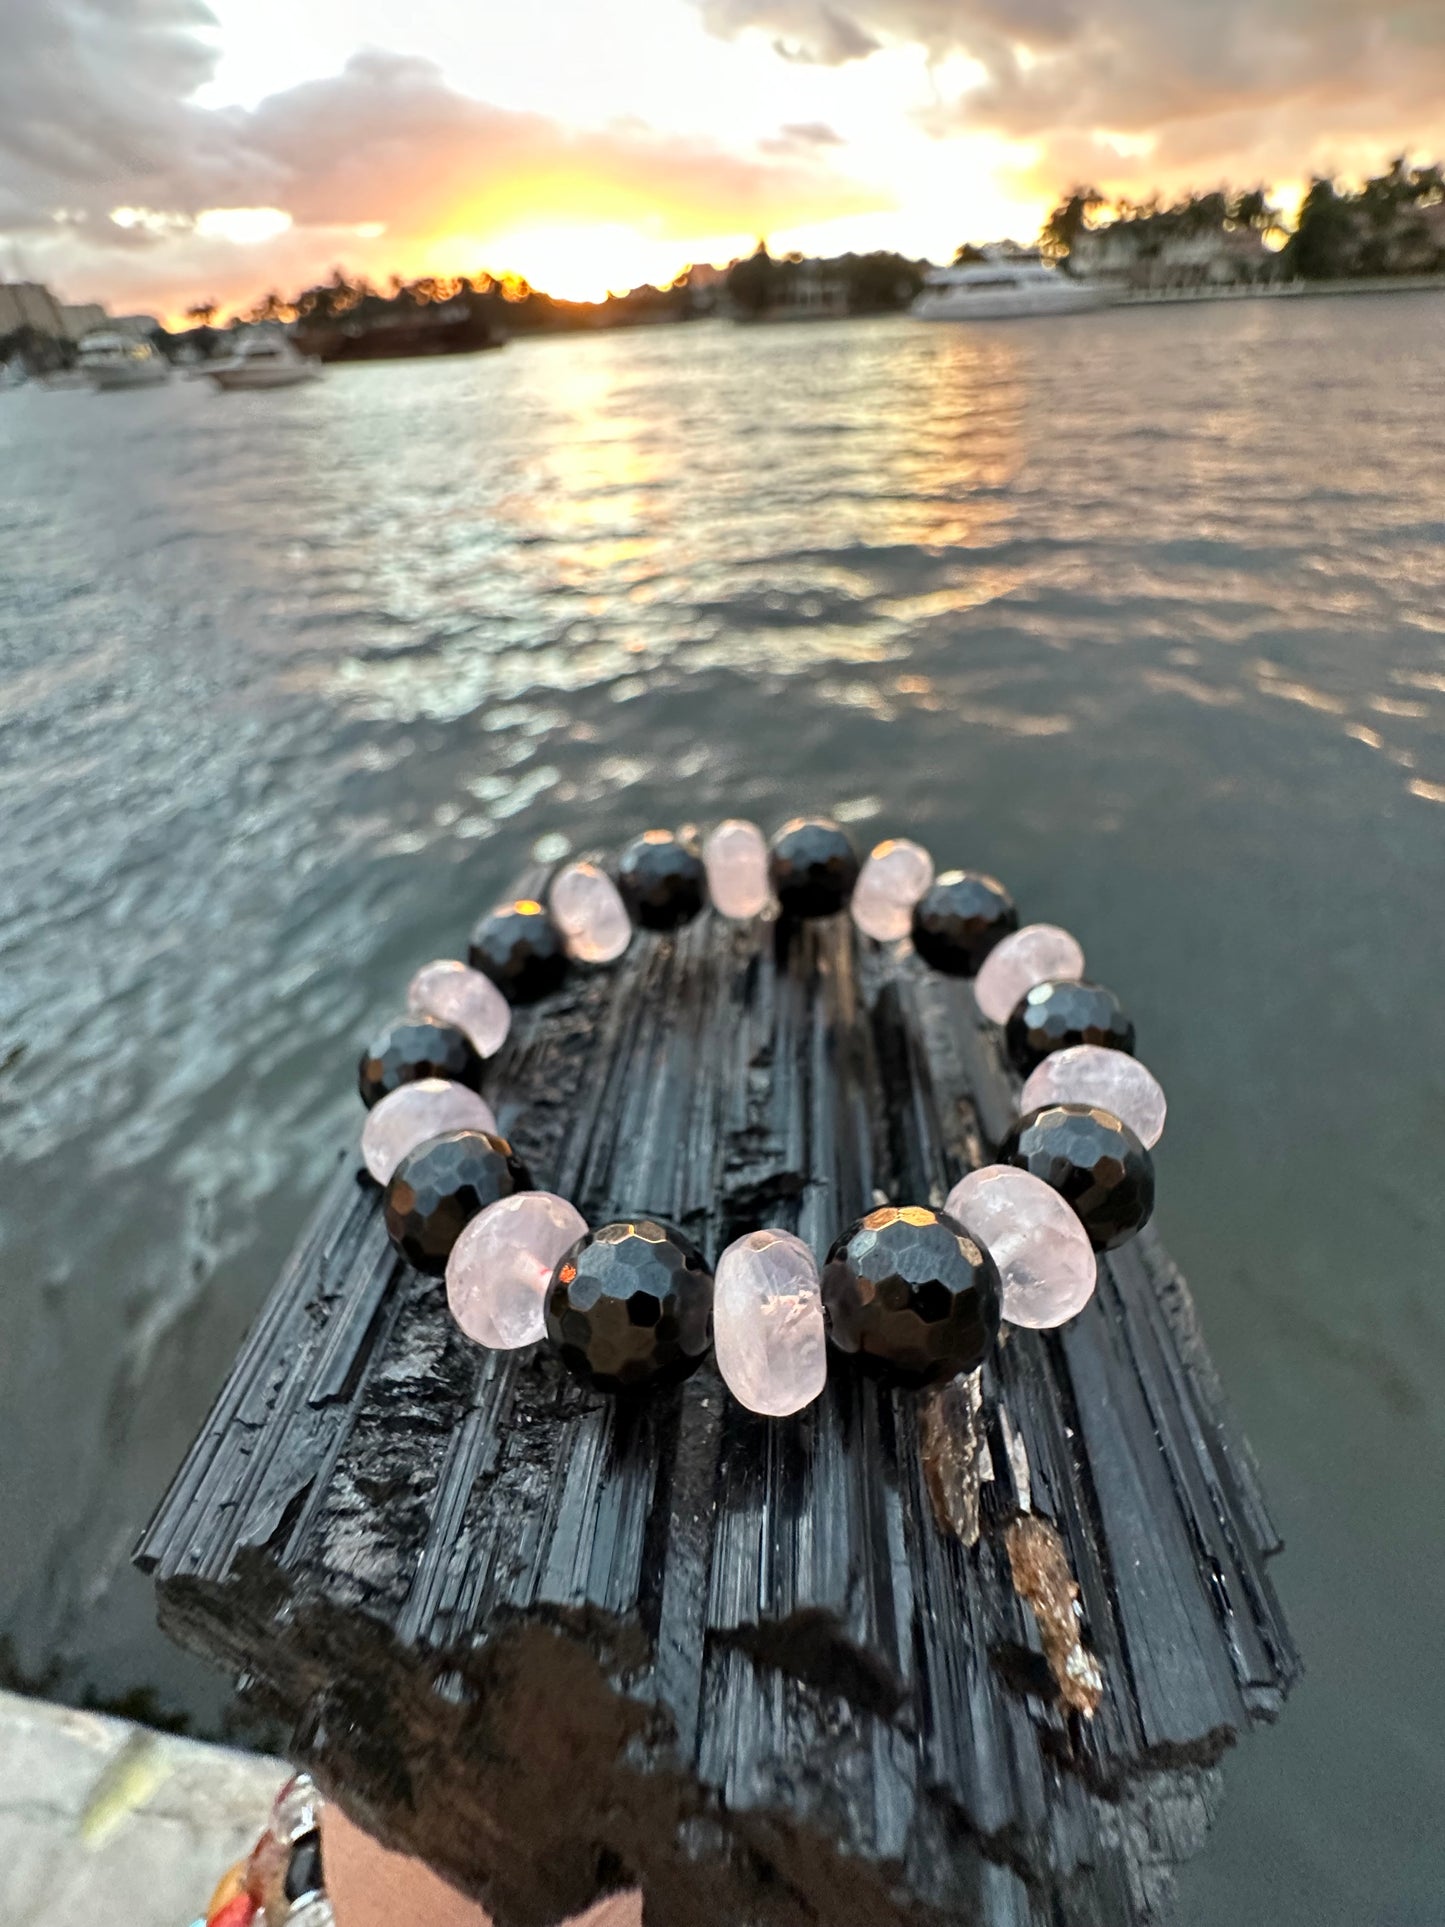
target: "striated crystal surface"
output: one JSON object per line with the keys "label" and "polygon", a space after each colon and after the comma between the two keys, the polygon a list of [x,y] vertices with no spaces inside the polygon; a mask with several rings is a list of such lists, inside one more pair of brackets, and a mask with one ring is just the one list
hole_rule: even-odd
{"label": "striated crystal surface", "polygon": [[705,873],[701,855],[690,840],[670,830],[649,830],[628,844],[618,861],[618,879],[621,895],[634,921],[644,928],[662,931],[671,930],[688,922],[702,909],[705,899]]}
{"label": "striated crystal surface", "polygon": [[713,1281],[700,1254],[684,1237],[650,1219],[612,1223],[581,1239],[558,1262],[544,1300],[546,1331],[568,1369],[597,1390],[620,1394],[675,1381],[695,1370],[710,1342]]}
{"label": "striated crystal surface", "polygon": [[571,1203],[550,1193],[522,1190],[486,1206],[461,1231],[446,1265],[447,1297],[453,1317],[467,1336],[490,1349],[511,1350],[536,1343],[545,1336],[544,1298],[555,1267],[564,1254],[588,1232],[585,1220]]}
{"label": "striated crystal surface", "polygon": [[1001,1276],[1003,1317],[1013,1324],[1041,1330],[1056,1327],[1080,1312],[1095,1289],[1097,1266],[1091,1242],[1075,1212],[1055,1190],[1030,1172],[1010,1165],[993,1165],[971,1172],[954,1187],[945,1202],[944,1214],[959,1223],[989,1252]]}
{"label": "striated crystal surface", "polygon": [[488,1103],[469,1087],[449,1080],[428,1078],[399,1087],[380,1100],[367,1114],[361,1140],[362,1157],[371,1176],[384,1186],[403,1159],[423,1143],[452,1130],[470,1128],[496,1134],[496,1120]]}
{"label": "striated crystal surface", "polygon": [[1138,1059],[1119,1050],[1084,1043],[1051,1053],[1034,1069],[1023,1086],[1019,1107],[1022,1115],[1054,1103],[1072,1103],[1100,1107],[1123,1121],[1149,1150],[1162,1135],[1168,1108],[1160,1084]]}
{"label": "striated crystal surface", "polygon": [[706,838],[702,849],[708,889],[714,907],[725,917],[744,921],[762,914],[771,900],[767,846],[762,831],[756,824],[741,819],[730,819],[719,824]]}
{"label": "striated crystal surface", "polygon": [[850,909],[855,923],[867,935],[881,942],[895,941],[910,934],[914,907],[929,889],[935,876],[932,858],[923,846],[907,839],[892,839],[877,845],[864,862],[852,895]]}
{"label": "striated crystal surface", "polygon": [[582,860],[567,865],[554,877],[548,893],[549,905],[569,956],[578,961],[597,964],[613,962],[625,952],[632,938],[632,922],[614,881],[593,862]]}
{"label": "striated crystal surface", "polygon": [[468,1038],[458,1027],[433,1018],[413,1016],[395,1021],[373,1039],[358,1063],[358,1085],[364,1103],[370,1108],[407,1083],[428,1079],[442,1079],[479,1088],[483,1063]]}
{"label": "striated crystal surface", "polygon": [[1025,1169],[1051,1186],[1073,1208],[1096,1251],[1114,1248],[1130,1239],[1151,1217],[1154,1200],[1154,1172],[1151,1156],[1128,1126],[1103,1108],[1057,1103],[1023,1116],[999,1149],[999,1161]]}
{"label": "striated crystal surface", "polygon": [[913,943],[918,955],[931,967],[950,975],[973,976],[996,945],[1018,927],[1018,913],[1011,897],[997,880],[983,873],[953,870],[940,874],[915,906],[912,922]]}
{"label": "striated crystal surface", "polygon": [[993,1024],[1004,1025],[1023,996],[1037,984],[1049,980],[1063,981],[1082,977],[1085,962],[1082,948],[1068,931],[1050,924],[1032,924],[1002,938],[981,964],[974,987],[979,1009]]}
{"label": "striated crystal surface", "polygon": [[751,1232],[728,1246],[717,1263],[714,1293],[714,1347],[719,1370],[734,1396],[748,1409],[766,1416],[784,1416],[800,1410],[820,1394],[826,1380],[826,1334],[817,1261],[808,1245],[790,1232],[770,1228]]}
{"label": "striated crystal surface", "polygon": [[420,1146],[400,1163],[384,1193],[384,1218],[393,1246],[418,1270],[437,1277],[444,1276],[449,1255],[464,1226],[482,1210],[501,1197],[532,1188],[529,1175],[507,1141],[493,1134],[464,1129],[447,1133]]}
{"label": "striated crystal surface", "polygon": [[462,1030],[482,1058],[493,1056],[505,1040],[511,1024],[511,1009],[504,995],[488,976],[457,960],[436,960],[418,969],[408,988],[408,1008],[412,1013],[428,1015],[449,1023]]}
{"label": "striated crystal surface", "polygon": [[566,977],[567,955],[559,933],[543,905],[532,899],[518,899],[487,914],[474,926],[469,943],[469,963],[495,983],[513,1006],[537,1001],[559,988]]}
{"label": "striated crystal surface", "polygon": [[856,1355],[865,1366],[905,1384],[917,1386],[974,1369],[983,1361],[996,1335],[1000,1316],[1000,1279],[994,1262],[963,1229],[928,1208],[886,1206],[868,1214],[840,1237],[829,1252],[821,1283],[831,1341],[842,1351]]}
{"label": "striated crystal surface", "polygon": [[831,818],[792,818],[775,835],[770,850],[770,880],[782,914],[789,918],[811,918],[832,915],[847,906],[859,872],[857,855],[847,833]]}
{"label": "striated crystal surface", "polygon": [[1135,1030],[1114,993],[1103,986],[1085,981],[1048,980],[1038,983],[1025,993],[1007,1021],[1004,1040],[1010,1061],[1021,1075],[1028,1076],[1046,1057],[1056,1051],[1087,1043],[1131,1054],[1134,1048]]}

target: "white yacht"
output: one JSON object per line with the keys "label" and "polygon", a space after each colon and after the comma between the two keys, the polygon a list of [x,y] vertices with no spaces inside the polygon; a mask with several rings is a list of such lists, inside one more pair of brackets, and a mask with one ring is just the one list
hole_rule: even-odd
{"label": "white yacht", "polygon": [[206,374],[222,389],[268,389],[292,386],[319,378],[323,367],[318,359],[301,354],[287,337],[274,334],[254,334],[242,339],[235,354],[226,360],[208,365],[198,371]]}
{"label": "white yacht", "polygon": [[113,331],[97,331],[86,336],[80,343],[77,365],[92,387],[99,391],[155,385],[169,379],[170,366],[150,341]]}
{"label": "white yacht", "polygon": [[1004,256],[931,272],[910,311],[917,319],[946,321],[999,319],[1078,312],[1100,308],[1112,301],[1112,291],[1105,286],[1067,275],[1036,256]]}

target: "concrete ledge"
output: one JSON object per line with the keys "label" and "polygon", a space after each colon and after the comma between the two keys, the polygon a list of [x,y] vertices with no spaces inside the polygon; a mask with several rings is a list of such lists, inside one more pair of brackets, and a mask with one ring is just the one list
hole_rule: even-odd
{"label": "concrete ledge", "polygon": [[186,1927],[199,1916],[223,1871],[253,1845],[287,1769],[282,1762],[163,1734],[120,1720],[0,1692],[0,1918],[7,1927],[73,1927],[82,1922],[124,1923],[124,1927]]}

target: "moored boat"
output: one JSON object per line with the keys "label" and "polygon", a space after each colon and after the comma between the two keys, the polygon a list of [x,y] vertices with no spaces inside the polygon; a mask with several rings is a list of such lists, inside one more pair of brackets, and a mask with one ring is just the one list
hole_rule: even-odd
{"label": "moored boat", "polygon": [[242,340],[234,356],[199,369],[221,389],[256,390],[289,387],[321,378],[322,368],[318,359],[301,354],[285,335],[257,333]]}
{"label": "moored boat", "polygon": [[931,272],[910,311],[918,319],[945,321],[992,320],[1089,311],[1108,305],[1114,297],[1107,287],[1065,273],[1036,256],[1007,255]]}
{"label": "moored boat", "polygon": [[99,391],[116,390],[156,385],[169,379],[170,366],[150,341],[107,329],[90,334],[81,341],[77,365],[93,388]]}

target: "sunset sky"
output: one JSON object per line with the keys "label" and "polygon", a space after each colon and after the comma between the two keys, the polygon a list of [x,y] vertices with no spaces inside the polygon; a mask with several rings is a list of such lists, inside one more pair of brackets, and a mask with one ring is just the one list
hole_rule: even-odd
{"label": "sunset sky", "polygon": [[1445,6],[1438,0],[567,0],[503,6],[444,0],[0,0],[0,278],[45,279],[66,297],[173,315],[201,296],[244,303],[273,285],[289,293],[341,265],[373,275],[516,270],[557,295],[583,297],[673,275],[691,259],[727,260],[766,233],[775,251],[885,247],[945,259],[961,239],[1033,234],[1059,189],[1084,178],[1108,192],[1270,181],[1288,203],[1312,168],[1360,173],[1400,150],[1445,152]]}

